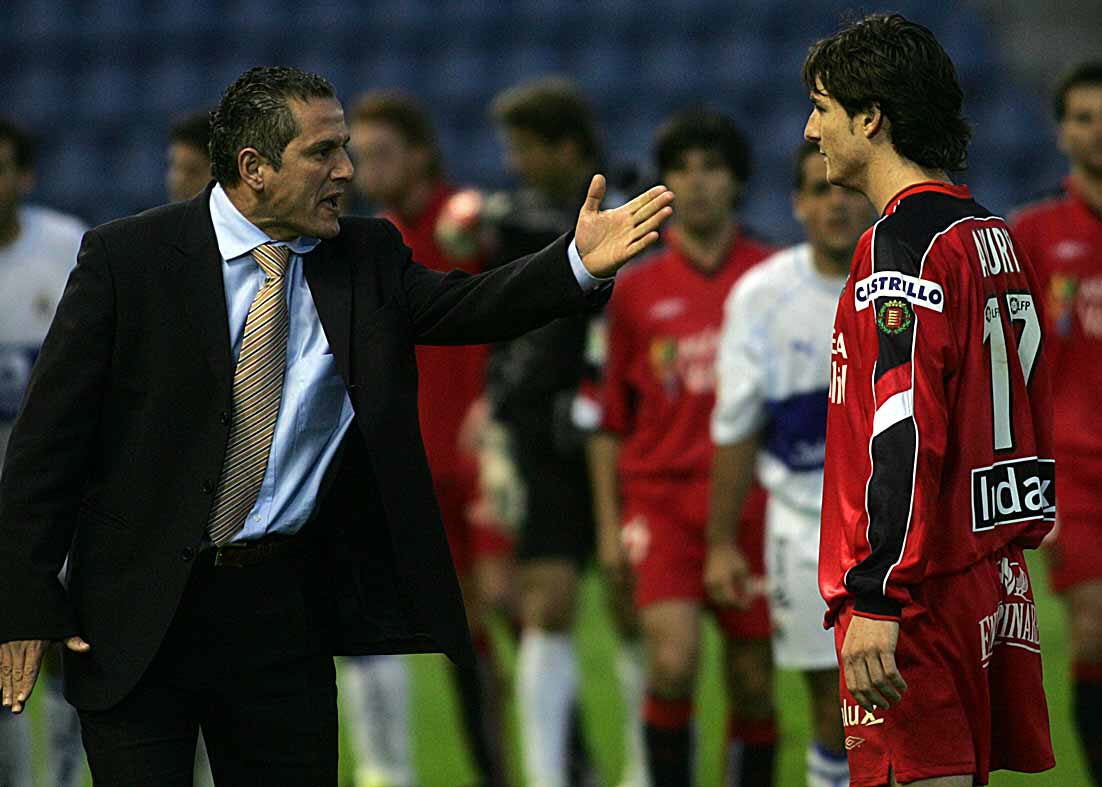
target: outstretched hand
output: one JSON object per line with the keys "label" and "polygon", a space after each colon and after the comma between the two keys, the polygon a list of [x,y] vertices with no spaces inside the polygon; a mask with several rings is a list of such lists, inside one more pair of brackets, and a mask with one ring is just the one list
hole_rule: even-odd
{"label": "outstretched hand", "polygon": [[606,183],[603,175],[598,174],[593,177],[584,203],[580,211],[575,234],[575,243],[584,265],[591,275],[598,277],[610,277],[630,259],[654,243],[659,237],[657,230],[672,213],[673,193],[663,185],[655,186],[622,206],[602,212],[599,207],[606,193]]}
{"label": "outstretched hand", "polygon": [[[36,683],[45,649],[51,644],[48,640],[17,640],[0,644],[0,693],[3,707],[9,707],[14,714],[21,713]],[[65,647],[74,652],[87,653],[91,647],[80,636],[73,636],[65,640]]]}

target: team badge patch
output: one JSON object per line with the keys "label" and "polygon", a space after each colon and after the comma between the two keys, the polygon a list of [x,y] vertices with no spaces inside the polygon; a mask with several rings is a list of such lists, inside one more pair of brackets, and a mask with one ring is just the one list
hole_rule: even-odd
{"label": "team badge patch", "polygon": [[913,321],[913,316],[909,304],[905,300],[893,299],[883,303],[877,311],[876,323],[880,330],[886,334],[893,335],[902,333],[910,327]]}

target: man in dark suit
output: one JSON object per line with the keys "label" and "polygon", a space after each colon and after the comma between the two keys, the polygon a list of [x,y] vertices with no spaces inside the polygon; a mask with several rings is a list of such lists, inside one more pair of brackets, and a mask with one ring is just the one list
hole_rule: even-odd
{"label": "man in dark suit", "polygon": [[[414,344],[497,342],[606,298],[608,276],[657,239],[656,229],[671,211],[672,194],[658,186],[616,210],[601,212],[604,178],[595,176],[574,231],[542,251],[480,276],[436,273],[415,264],[393,225],[375,219],[340,219],[340,202],[353,173],[343,112],[328,81],[290,68],[251,69],[228,88],[212,118],[212,186],[196,198],[90,230],[34,372],[9,448],[0,490],[0,684],[3,704],[22,711],[49,641],[65,641],[66,696],[80,711],[85,748],[98,785],[189,785],[197,730],[202,727],[218,784],[335,785],[338,759],[332,654],[443,651],[463,667],[473,663],[467,627],[419,433]],[[55,577],[68,552],[67,587]]]}

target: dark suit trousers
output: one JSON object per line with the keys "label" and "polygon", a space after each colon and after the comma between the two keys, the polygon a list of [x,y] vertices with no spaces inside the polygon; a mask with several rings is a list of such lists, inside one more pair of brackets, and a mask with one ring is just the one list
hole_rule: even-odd
{"label": "dark suit trousers", "polygon": [[303,557],[280,557],[247,567],[216,567],[201,554],[168,633],[148,671],[122,703],[106,711],[80,712],[83,740],[96,787],[190,787],[198,730],[202,728],[217,787],[328,787],[336,784],[338,755],[336,691],[332,658],[323,652],[317,628],[305,602]]}

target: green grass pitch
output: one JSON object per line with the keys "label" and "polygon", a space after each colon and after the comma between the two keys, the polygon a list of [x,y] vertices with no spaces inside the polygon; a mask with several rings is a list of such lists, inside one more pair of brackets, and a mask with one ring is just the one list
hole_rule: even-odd
{"label": "green grass pitch", "polygon": [[[604,612],[600,583],[590,575],[583,586],[577,642],[581,657],[583,722],[592,755],[604,785],[615,785],[621,766],[620,701],[613,662],[615,641],[610,622]],[[443,656],[410,656],[413,669],[412,727],[414,760],[421,787],[465,787],[473,782],[473,772],[461,738],[459,716]],[[992,787],[1090,787],[1072,727],[1064,609],[1048,591],[1042,557],[1030,554],[1044,653],[1045,677],[1057,763],[1055,770],[1034,776],[998,772],[992,775]],[[697,697],[699,739],[696,787],[721,787],[725,709],[720,677],[719,640],[714,630],[708,627]],[[803,757],[810,730],[803,684],[796,673],[779,673],[776,687],[782,734],[776,787],[803,787]],[[511,727],[508,743],[513,784],[522,787],[515,719],[510,708]],[[510,681],[515,660],[511,643],[498,631],[497,641],[506,679]],[[342,787],[351,784],[352,764],[347,742],[342,741],[341,767]],[[41,737],[40,703],[32,702],[31,712],[37,735]],[[42,763],[35,762],[40,774]]]}

